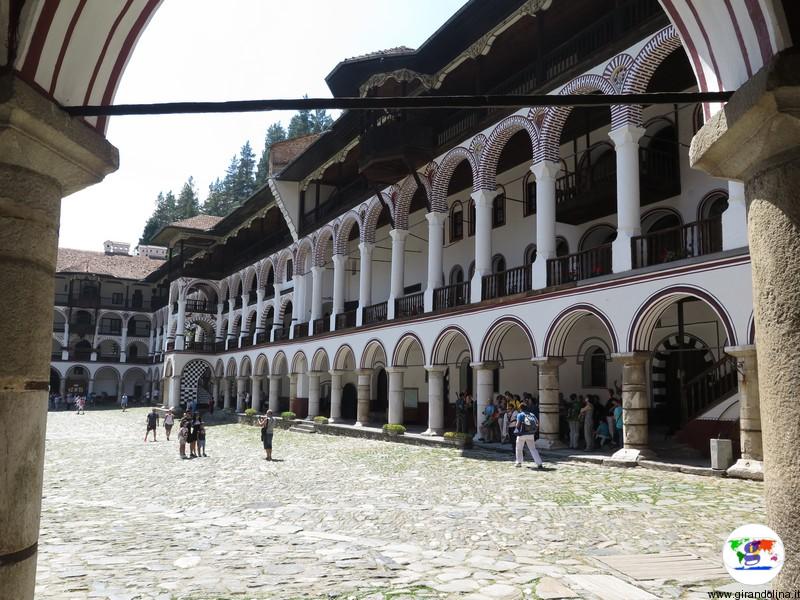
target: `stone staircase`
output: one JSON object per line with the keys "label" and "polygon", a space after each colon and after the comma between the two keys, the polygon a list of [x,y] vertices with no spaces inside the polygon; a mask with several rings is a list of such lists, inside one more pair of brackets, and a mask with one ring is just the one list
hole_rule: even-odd
{"label": "stone staircase", "polygon": [[315,427],[313,423],[305,421],[295,421],[293,425],[289,429],[289,431],[294,432],[310,434],[316,433]]}

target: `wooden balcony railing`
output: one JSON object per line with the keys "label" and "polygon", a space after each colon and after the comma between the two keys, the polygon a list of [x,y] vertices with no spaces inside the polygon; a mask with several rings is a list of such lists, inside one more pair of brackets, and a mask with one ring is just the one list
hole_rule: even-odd
{"label": "wooden balcony railing", "polygon": [[293,335],[293,339],[299,339],[308,337],[309,333],[309,323],[297,323],[294,328]]}
{"label": "wooden balcony railing", "polygon": [[531,266],[527,265],[484,276],[482,279],[482,299],[485,300],[499,298],[531,290],[532,286]]}
{"label": "wooden balcony railing", "polygon": [[388,303],[385,301],[377,304],[364,307],[362,319],[363,319],[363,324],[369,324],[387,321],[387,311]]}
{"label": "wooden balcony railing", "polygon": [[736,357],[725,355],[720,360],[687,382],[683,386],[681,394],[682,406],[682,412],[681,419],[684,424],[700,415],[714,404],[728,397],[738,389],[737,362]]}
{"label": "wooden balcony railing", "polygon": [[[126,363],[135,364],[152,364],[152,357],[146,356],[126,356]],[[193,350],[196,352],[202,352],[202,350]],[[207,352],[211,352],[210,350]]]}
{"label": "wooden balcony railing", "polygon": [[465,305],[470,302],[470,294],[471,286],[469,280],[435,289],[433,296],[433,309],[438,310]]}
{"label": "wooden balcony railing", "polygon": [[282,327],[274,330],[274,341],[283,340],[289,340],[289,331],[290,331],[289,327]]}
{"label": "wooden balcony railing", "polygon": [[190,299],[186,301],[186,313],[213,313],[216,311],[211,306],[206,300]]}
{"label": "wooden balcony railing", "polygon": [[343,312],[337,315],[335,321],[336,331],[348,328],[356,327],[356,310],[354,309],[352,310]]}
{"label": "wooden balcony railing", "polygon": [[612,263],[611,244],[606,244],[580,252],[553,259],[547,260],[547,286],[559,285],[611,273]]}
{"label": "wooden balcony railing", "polygon": [[225,351],[225,342],[223,341],[218,341],[214,343],[214,350],[216,353],[220,353]]}
{"label": "wooden balcony railing", "polygon": [[722,233],[721,216],[712,219],[694,222],[631,238],[633,269],[718,252],[722,250]]}
{"label": "wooden balcony railing", "polygon": [[328,317],[323,317],[313,321],[313,334],[316,335],[321,333],[330,332],[330,321]]}
{"label": "wooden balcony railing", "polygon": [[251,334],[247,333],[241,339],[240,347],[243,348],[251,347],[253,344],[253,337]]}
{"label": "wooden balcony railing", "polygon": [[424,292],[419,292],[417,293],[408,295],[395,300],[395,314],[396,318],[407,317],[419,315],[424,313]]}

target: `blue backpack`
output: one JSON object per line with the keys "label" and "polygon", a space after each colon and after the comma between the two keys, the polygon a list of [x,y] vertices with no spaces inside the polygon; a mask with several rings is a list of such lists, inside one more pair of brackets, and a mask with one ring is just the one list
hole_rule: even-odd
{"label": "blue backpack", "polygon": [[538,422],[535,416],[532,412],[523,412],[523,432],[527,434],[535,433],[538,428]]}

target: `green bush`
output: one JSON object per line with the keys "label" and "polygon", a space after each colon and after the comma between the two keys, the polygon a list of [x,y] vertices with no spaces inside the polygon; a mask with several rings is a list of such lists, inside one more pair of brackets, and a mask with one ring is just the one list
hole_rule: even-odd
{"label": "green bush", "polygon": [[460,440],[464,440],[472,439],[471,435],[466,433],[449,431],[444,433],[443,437],[444,439],[453,441]]}
{"label": "green bush", "polygon": [[295,420],[297,415],[293,412],[289,411],[286,411],[281,413],[281,418],[287,420]]}
{"label": "green bush", "polygon": [[253,416],[257,414],[257,411],[253,408],[247,408],[244,412],[245,415],[248,416]]}
{"label": "green bush", "polygon": [[383,428],[384,433],[393,433],[402,434],[406,432],[406,428],[402,425],[398,424],[384,424],[382,430]]}
{"label": "green bush", "polygon": [[329,419],[323,416],[317,416],[312,419],[316,423],[323,424],[327,424]]}

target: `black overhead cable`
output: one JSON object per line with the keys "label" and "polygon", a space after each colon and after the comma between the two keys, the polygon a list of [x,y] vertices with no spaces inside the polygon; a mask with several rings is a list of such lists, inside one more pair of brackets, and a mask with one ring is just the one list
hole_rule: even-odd
{"label": "black overhead cable", "polygon": [[287,111],[324,109],[341,110],[429,109],[478,108],[520,108],[538,106],[589,106],[670,104],[692,102],[727,102],[734,92],[723,91],[719,92],[669,92],[607,95],[601,94],[589,94],[481,95],[386,97],[349,97],[327,98],[272,99],[213,102],[176,102],[164,103],[72,106],[63,107],[68,114],[82,117],[99,116],[256,112],[279,110]]}

